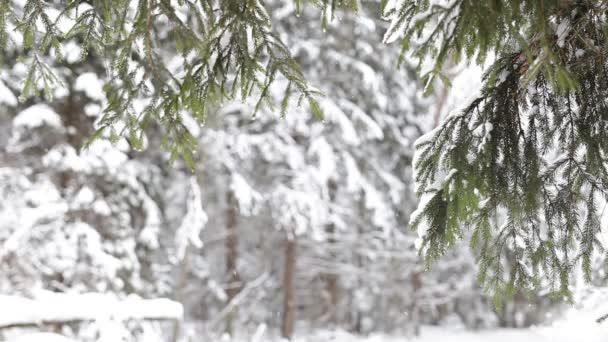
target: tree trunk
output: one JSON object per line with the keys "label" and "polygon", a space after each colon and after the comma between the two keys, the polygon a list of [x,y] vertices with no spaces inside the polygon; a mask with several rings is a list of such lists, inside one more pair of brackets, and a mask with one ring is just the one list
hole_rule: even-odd
{"label": "tree trunk", "polygon": [[[236,296],[240,292],[241,282],[240,276],[238,272],[238,237],[237,232],[238,216],[238,212],[236,200],[233,191],[229,190],[227,194],[226,225],[227,235],[225,244],[226,270],[228,286],[226,291],[227,297],[227,302],[230,303]],[[234,327],[234,321],[237,315],[238,308],[234,308],[227,316],[226,321],[226,332],[232,335]]]}
{"label": "tree trunk", "polygon": [[[351,289],[351,305],[354,318],[354,323],[353,328],[355,333],[359,334],[363,333],[363,313],[358,302],[358,300],[353,294],[355,293]],[[359,270],[364,270],[364,261],[362,256],[358,247],[353,249],[355,264]],[[358,205],[359,214],[361,218],[365,217],[366,210],[364,202],[365,194],[362,189],[359,194]],[[361,222],[356,226],[357,240],[360,241],[363,237],[364,229]],[[354,290],[363,288],[363,283],[361,279],[361,275],[358,275],[356,279],[357,286]],[[354,246],[357,246],[356,242]]]}
{"label": "tree trunk", "polygon": [[[68,91],[67,96],[56,103],[53,107],[61,116],[62,122],[66,129],[66,138],[68,143],[78,151],[81,149],[88,138],[91,134],[94,128],[92,119],[85,114],[84,108],[88,101],[85,97],[76,94],[74,87],[76,80],[71,78],[67,83]],[[72,70],[77,76],[80,71],[78,70]]]}
{"label": "tree trunk", "polygon": [[[338,276],[335,269],[334,272],[330,272],[325,275],[326,284],[326,288],[329,295],[329,304],[328,308],[329,312],[329,322],[335,325],[338,323],[338,313],[339,291]],[[328,236],[329,251],[330,257],[334,263],[337,261],[336,248],[336,231],[334,223],[329,223],[326,228],[326,232]],[[335,201],[335,195],[337,186],[334,181],[329,181],[328,184],[330,205]]]}
{"label": "tree trunk", "polygon": [[[338,323],[338,313],[339,291],[338,276],[335,272],[333,273],[329,273],[325,275],[326,283],[326,288],[329,295],[329,303],[328,307],[329,313],[329,322],[335,325]],[[335,249],[335,239],[332,237],[329,238],[330,249]],[[329,234],[334,234],[335,227],[331,224],[329,225],[327,230]],[[335,261],[335,257],[333,254],[333,256]]]}
{"label": "tree trunk", "polygon": [[414,336],[420,336],[420,305],[419,301],[420,291],[423,285],[422,278],[422,271],[416,271],[411,275],[412,293],[413,298],[412,299],[411,317],[413,332]]}
{"label": "tree trunk", "polygon": [[[68,143],[78,151],[83,145],[86,138],[90,133],[92,125],[88,121],[88,117],[84,112],[84,103],[82,100],[78,100],[72,85],[76,81],[72,79],[68,83],[68,96],[56,105],[54,109],[60,114],[67,133],[66,139]],[[72,177],[72,172],[66,170],[59,172],[59,184],[64,192],[69,186],[70,181]]]}
{"label": "tree trunk", "polygon": [[292,231],[288,233],[286,244],[285,255],[283,291],[283,311],[281,327],[281,337],[288,339],[292,339],[295,323],[296,307],[295,286],[296,264],[296,238],[294,232]]}

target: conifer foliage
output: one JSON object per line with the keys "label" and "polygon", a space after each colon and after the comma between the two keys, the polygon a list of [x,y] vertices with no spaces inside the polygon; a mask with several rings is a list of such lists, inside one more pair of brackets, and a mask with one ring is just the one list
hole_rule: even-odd
{"label": "conifer foliage", "polygon": [[[165,133],[164,145],[175,159],[179,154],[192,167],[192,155],[196,142],[184,126],[179,115],[181,110],[189,110],[200,124],[204,123],[208,109],[227,99],[257,97],[256,111],[264,104],[275,106],[267,90],[279,76],[288,80],[280,106],[284,112],[292,97],[299,105],[305,101],[314,115],[320,117],[321,113],[315,98],[318,93],[307,84],[297,64],[284,44],[273,32],[268,13],[262,1],[199,1],[181,0],[174,3],[166,0],[115,1],[56,1],[28,0],[22,3],[17,1],[4,1],[0,7],[0,49],[22,40],[21,58],[27,59],[29,67],[22,91],[22,100],[38,94],[40,84],[48,97],[54,87],[61,85],[50,64],[63,59],[61,42],[72,39],[77,40],[82,48],[81,59],[92,53],[106,61],[105,70],[109,77],[104,89],[108,99],[99,128],[92,138],[96,138],[105,132],[111,131],[112,135],[126,135],[135,149],[143,148],[143,131],[153,122],[161,123]],[[181,65],[170,64],[157,52],[161,49],[178,51],[183,57]],[[145,99],[143,112],[134,108],[134,101]],[[114,133],[115,126],[121,120],[128,125]]]}
{"label": "conifer foliage", "polygon": [[[472,227],[471,246],[478,252],[480,268],[479,279],[500,298],[500,294],[513,295],[516,289],[530,289],[549,284],[559,296],[570,296],[569,279],[580,265],[588,281],[591,274],[591,261],[595,253],[604,252],[599,238],[602,212],[608,193],[608,180],[606,170],[607,135],[606,90],[608,85],[606,13],[608,5],[605,1],[568,0],[500,1],[476,1],[458,0],[444,6],[423,1],[424,8],[413,9],[414,2],[405,1],[398,9],[397,22],[404,20],[405,47],[414,35],[430,25],[438,26],[423,44],[417,46],[416,52],[425,57],[435,56],[435,64],[430,75],[437,72],[447,56],[474,55],[483,60],[491,51],[497,57],[484,77],[484,87],[463,110],[453,113],[436,129],[417,141],[417,154],[414,163],[418,193],[422,199],[417,213],[412,220],[422,234],[424,250],[428,261],[438,258],[463,235],[463,227]],[[507,269],[504,262],[507,253],[516,260]],[[411,19],[414,12],[426,11],[420,20]]]}

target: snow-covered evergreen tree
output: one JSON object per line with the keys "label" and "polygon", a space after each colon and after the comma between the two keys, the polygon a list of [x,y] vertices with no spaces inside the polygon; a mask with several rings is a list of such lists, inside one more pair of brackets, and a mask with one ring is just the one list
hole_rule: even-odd
{"label": "snow-covered evergreen tree", "polygon": [[[591,94],[602,94],[589,80],[602,75],[599,63],[582,81],[581,88],[572,88],[568,74],[579,62],[592,63],[602,32],[587,46],[572,32],[591,32],[592,25],[579,14],[603,9],[604,4],[546,0],[548,36],[532,36],[532,44],[503,44],[499,32],[517,39],[505,16],[533,31],[544,15],[533,1],[314,1],[312,7],[301,1],[71,1],[7,1],[0,6],[0,43],[4,46],[0,75],[0,292],[35,297],[43,290],[65,293],[111,292],[117,296],[170,297],[183,303],[186,310],[185,336],[260,334],[268,327],[287,338],[305,329],[330,327],[365,334],[375,331],[417,333],[421,324],[463,324],[472,328],[533,325],[553,306],[546,292],[526,297],[514,290],[530,282],[550,289],[554,277],[570,277],[575,262],[602,263],[603,257],[589,249],[571,251],[570,241],[594,241],[598,228],[602,163],[601,124],[594,121],[601,111]],[[477,99],[459,115],[449,115],[431,134],[418,140],[416,159],[414,141],[441,121],[441,112],[454,104],[447,94],[433,94],[434,77],[452,65],[463,66],[458,57],[477,54],[481,60],[495,52],[497,58]],[[493,290],[505,288],[512,297],[498,309],[476,284],[474,258],[480,257],[485,282]],[[103,338],[149,340],[138,323],[120,323],[119,334]],[[564,237],[558,228],[582,211],[588,222]],[[74,335],[86,340],[100,339],[98,323],[75,328]],[[424,97],[414,65],[419,57],[425,70],[433,58],[425,86],[431,97]],[[459,236],[467,238],[481,247],[472,253],[463,246],[447,251]],[[429,260],[437,259],[429,271],[419,255],[420,245]],[[556,204],[545,215],[538,211],[543,202]],[[568,142],[568,153],[560,154],[558,139]],[[415,189],[424,199],[416,213]],[[556,39],[556,48],[547,50],[547,39]],[[488,17],[479,17],[479,9],[491,9]],[[564,210],[574,192],[576,204]],[[468,234],[464,229],[469,222],[477,226]],[[454,82],[467,92],[471,84]],[[514,283],[502,287],[507,274]],[[401,38],[404,45],[385,43]],[[535,264],[547,266],[545,271],[536,271]],[[411,230],[410,221],[417,226],[419,235]],[[435,34],[426,30],[438,23]],[[547,179],[556,184],[544,189]],[[564,126],[575,130],[561,134]],[[510,54],[500,53],[508,45]]]}

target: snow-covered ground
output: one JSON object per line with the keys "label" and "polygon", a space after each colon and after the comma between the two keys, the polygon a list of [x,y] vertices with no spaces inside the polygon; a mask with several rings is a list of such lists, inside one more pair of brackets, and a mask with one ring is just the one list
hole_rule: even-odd
{"label": "snow-covered ground", "polygon": [[10,342],[74,342],[74,340],[64,337],[58,334],[50,333],[35,333],[23,335],[17,338],[10,340]]}
{"label": "snow-covered ground", "polygon": [[[604,328],[588,330],[583,328],[569,327],[567,331],[555,327],[522,329],[499,329],[475,332],[460,330],[453,330],[449,328],[429,327],[423,327],[421,336],[414,338],[410,338],[399,336],[389,336],[380,334],[367,336],[357,336],[341,331],[323,331],[304,336],[296,337],[293,342],[436,342],[440,341],[455,342],[604,342],[608,341],[608,330]],[[37,333],[21,336],[8,342],[71,342],[74,340],[66,339],[60,335],[47,333]],[[233,342],[262,342],[277,341],[274,339],[261,337],[257,339],[248,339],[238,340]]]}
{"label": "snow-covered ground", "polygon": [[[441,341],[450,342],[608,342],[608,324],[598,324],[593,320],[587,322],[577,319],[570,322],[561,321],[549,326],[537,327],[522,329],[493,329],[477,331],[468,331],[463,329],[444,327],[422,327],[420,337],[393,336],[381,334],[373,334],[366,336],[358,336],[342,331],[319,331],[304,335],[296,336],[293,342],[437,342]],[[264,336],[232,340],[228,339],[218,339],[218,341],[235,342],[277,342],[282,340]]]}
{"label": "snow-covered ground", "polygon": [[[293,342],[433,342],[438,341],[461,342],[602,342],[608,342],[608,322],[597,323],[596,319],[608,313],[608,290],[597,290],[580,296],[573,306],[551,324],[523,329],[494,329],[471,331],[455,327],[437,327],[423,326],[419,337],[393,336],[373,333],[367,336],[357,336],[341,330],[322,330],[297,334]],[[81,303],[80,306],[73,300],[67,300],[63,306],[47,298],[38,302],[7,296],[2,297],[4,305],[0,302],[1,308],[11,307],[11,310],[3,310],[4,318],[10,321],[10,311],[18,315],[29,309],[30,316],[48,320],[52,312],[69,312],[71,321],[76,316],[79,306],[87,320],[96,315],[101,317],[100,310],[107,315],[111,310],[109,306],[120,311],[121,317],[149,317],[164,316],[177,318],[181,315],[179,304],[167,300],[143,301],[132,298],[122,302],[112,299],[105,305],[98,305],[103,295],[90,294],[73,297]],[[60,335],[48,333],[29,333],[7,340],[11,342],[62,342],[73,341]],[[224,342],[263,342],[280,341],[280,339],[272,337],[265,325],[261,325],[257,332],[245,338],[232,339],[224,337],[216,340]],[[5,305],[11,303],[16,304],[18,299],[28,305]],[[183,341],[198,337],[186,334]],[[39,308],[32,312],[33,307]],[[61,317],[66,318],[64,313]]]}
{"label": "snow-covered ground", "polygon": [[[383,334],[372,334],[365,336],[357,336],[341,330],[334,331],[324,330],[297,335],[293,342],[437,342],[441,341],[450,342],[608,342],[608,320],[601,323],[595,322],[599,317],[608,314],[608,290],[596,290],[581,294],[575,300],[575,305],[565,311],[563,315],[552,322],[544,325],[521,329],[493,329],[473,331],[458,327],[422,326],[419,337],[394,336]],[[217,340],[228,342],[284,342],[279,339],[264,335],[265,329],[258,329],[258,333],[252,335],[252,337],[231,340],[227,338]]]}
{"label": "snow-covered ground", "polygon": [[440,327],[422,327],[420,336],[415,338],[400,337],[381,335],[372,335],[365,337],[359,337],[343,332],[333,332],[327,331],[297,338],[295,342],[436,342],[440,341],[455,342],[608,342],[608,320],[598,324],[595,320],[608,313],[608,290],[594,290],[587,293],[581,293],[575,300],[576,304],[564,312],[563,316],[546,325],[522,329],[493,329],[477,331],[469,331],[460,328]]}
{"label": "snow-covered ground", "polygon": [[596,328],[589,330],[582,327],[569,326],[568,330],[552,327],[521,329],[498,329],[474,332],[455,329],[436,327],[423,327],[420,337],[414,338],[399,337],[382,335],[373,335],[366,337],[359,337],[343,332],[325,332],[305,337],[296,338],[295,342],[436,342],[440,341],[455,342],[604,342],[608,341],[608,329],[604,328]]}

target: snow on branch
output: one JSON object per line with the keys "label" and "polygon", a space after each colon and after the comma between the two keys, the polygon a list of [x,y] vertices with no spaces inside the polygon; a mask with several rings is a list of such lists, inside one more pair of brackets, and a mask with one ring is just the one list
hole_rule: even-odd
{"label": "snow on branch", "polygon": [[234,194],[235,197],[238,204],[239,210],[242,215],[250,216],[256,214],[260,206],[263,201],[263,196],[250,186],[246,179],[237,172],[233,173],[231,178],[230,189]]}
{"label": "snow on branch", "polygon": [[200,233],[208,221],[208,217],[202,206],[202,199],[200,187],[195,177],[191,177],[190,182],[190,191],[187,202],[187,212],[185,217],[177,231],[175,236],[175,240],[177,247],[177,256],[179,259],[183,259],[186,252],[187,246],[192,245],[197,248],[201,248],[203,244],[200,238]]}
{"label": "snow on branch", "polygon": [[44,332],[42,333],[34,333],[30,334],[22,335],[15,339],[11,339],[10,342],[77,342],[76,340],[70,339],[61,335],[53,333]]}
{"label": "snow on branch", "polygon": [[57,128],[62,127],[61,117],[50,106],[43,104],[36,104],[20,112],[13,120],[14,127],[20,127],[37,128],[46,125],[50,127],[55,127]]}
{"label": "snow on branch", "polygon": [[24,326],[32,326],[42,324],[87,321],[94,321],[102,319],[125,320],[130,319],[153,320],[170,320],[181,321],[183,317],[183,306],[179,303],[165,298],[153,299],[143,299],[135,295],[131,295],[124,299],[119,299],[112,295],[99,293],[71,294],[45,292],[39,297],[32,299],[16,296],[0,295],[0,306],[4,310],[0,310],[0,328],[6,328]]}

